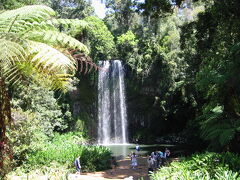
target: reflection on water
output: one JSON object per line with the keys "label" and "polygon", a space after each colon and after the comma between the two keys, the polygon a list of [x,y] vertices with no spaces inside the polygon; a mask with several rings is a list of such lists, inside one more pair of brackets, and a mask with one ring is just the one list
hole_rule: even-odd
{"label": "reflection on water", "polygon": [[124,144],[122,145],[106,145],[106,147],[110,148],[110,149],[112,152],[112,156],[116,156],[119,159],[121,159],[127,156],[133,151],[135,150],[135,145],[133,144]]}

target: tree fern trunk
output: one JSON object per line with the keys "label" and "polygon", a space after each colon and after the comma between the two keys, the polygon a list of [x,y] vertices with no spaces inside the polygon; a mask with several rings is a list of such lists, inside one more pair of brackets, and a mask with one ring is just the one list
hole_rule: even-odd
{"label": "tree fern trunk", "polygon": [[8,170],[10,166],[9,167],[12,158],[12,154],[10,148],[8,144],[8,140],[5,133],[6,133],[6,126],[9,125],[12,119],[11,116],[11,112],[10,99],[8,95],[5,82],[3,77],[0,76],[0,176],[4,176],[5,174]]}

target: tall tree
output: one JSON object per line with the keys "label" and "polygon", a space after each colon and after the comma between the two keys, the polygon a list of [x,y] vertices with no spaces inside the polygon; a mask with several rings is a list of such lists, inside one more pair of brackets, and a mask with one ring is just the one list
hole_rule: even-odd
{"label": "tall tree", "polygon": [[125,33],[129,30],[133,29],[135,25],[139,23],[139,18],[136,12],[137,6],[137,1],[133,0],[106,0],[105,2],[106,8],[109,10],[105,13],[107,14],[105,19],[107,23],[110,28],[114,33],[119,35],[120,34]]}
{"label": "tall tree", "polygon": [[56,11],[61,18],[76,19],[74,18],[82,19],[89,16],[94,15],[94,9],[91,5],[91,2],[86,0],[51,0],[46,4],[48,5],[54,10]]}
{"label": "tall tree", "polygon": [[195,80],[196,86],[199,91],[204,97],[204,102],[201,114],[197,119],[199,121],[202,138],[210,142],[210,146],[218,150],[229,149],[233,151],[239,151],[240,132],[239,101],[240,103],[239,92],[239,63],[237,59],[239,58],[239,41],[240,43],[239,22],[240,14],[237,8],[240,6],[240,2],[236,0],[224,1],[219,2],[214,0],[209,2],[205,12],[199,14],[198,20],[194,22],[185,25],[182,36],[183,42],[182,44],[184,49],[195,49],[188,56],[190,68],[193,73],[196,77]]}

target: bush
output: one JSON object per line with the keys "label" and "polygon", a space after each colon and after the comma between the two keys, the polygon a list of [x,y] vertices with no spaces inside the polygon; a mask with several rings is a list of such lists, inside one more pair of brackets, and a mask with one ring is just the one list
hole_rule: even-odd
{"label": "bush", "polygon": [[207,180],[220,180],[218,179],[226,180],[224,179],[233,180],[240,179],[239,173],[240,169],[239,165],[240,163],[240,157],[229,152],[220,154],[207,152],[203,154],[195,154],[188,158],[183,159],[179,162],[174,162],[168,167],[163,167],[156,173],[151,175],[153,180],[163,180],[167,179],[172,180],[186,180],[184,179],[193,180],[200,180],[198,179]]}
{"label": "bush", "polygon": [[69,111],[69,107],[64,108],[62,103],[62,107],[57,103],[59,103],[55,97],[54,96],[54,91],[51,91],[38,86],[34,84],[29,84],[31,85],[27,88],[17,89],[14,95],[14,97],[12,101],[13,107],[16,109],[21,109],[25,112],[27,112],[33,114],[34,116],[35,121],[38,121],[38,126],[43,130],[44,134],[45,134],[50,137],[53,137],[55,131],[61,132],[67,129],[68,128],[68,124],[71,119],[71,114]]}
{"label": "bush", "polygon": [[27,154],[40,148],[39,145],[44,143],[47,139],[48,138],[44,133],[40,123],[38,119],[36,118],[34,113],[27,111],[24,112],[21,108],[17,108],[19,109],[12,109],[12,116],[14,120],[14,125],[8,128],[7,131],[7,135],[12,148],[14,161],[14,166],[18,166],[22,164],[22,162],[26,160],[26,156]]}
{"label": "bush", "polygon": [[109,149],[101,146],[97,146],[83,145],[85,142],[81,134],[74,133],[70,133],[65,135],[55,135],[54,139],[50,142],[45,144],[42,149],[29,154],[26,162],[24,166],[29,170],[43,167],[44,166],[48,166],[52,163],[56,163],[61,165],[65,165],[67,168],[72,169],[74,168],[73,163],[76,157],[81,156],[81,164],[83,172],[89,171],[93,171],[102,170],[109,168],[108,160],[111,158],[111,153]]}

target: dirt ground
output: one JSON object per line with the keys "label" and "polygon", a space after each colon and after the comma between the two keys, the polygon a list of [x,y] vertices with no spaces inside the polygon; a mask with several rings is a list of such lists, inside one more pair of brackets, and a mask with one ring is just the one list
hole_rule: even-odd
{"label": "dirt ground", "polygon": [[106,179],[117,180],[121,179],[134,180],[149,180],[148,173],[147,168],[148,170],[147,163],[147,157],[141,157],[141,156],[137,158],[138,162],[138,167],[135,169],[131,169],[130,165],[131,163],[131,161],[129,157],[125,158],[127,159],[117,161],[118,165],[115,171],[110,169],[105,171],[89,173],[83,173],[80,175],[75,174],[71,174],[69,178],[71,180],[99,180]]}

